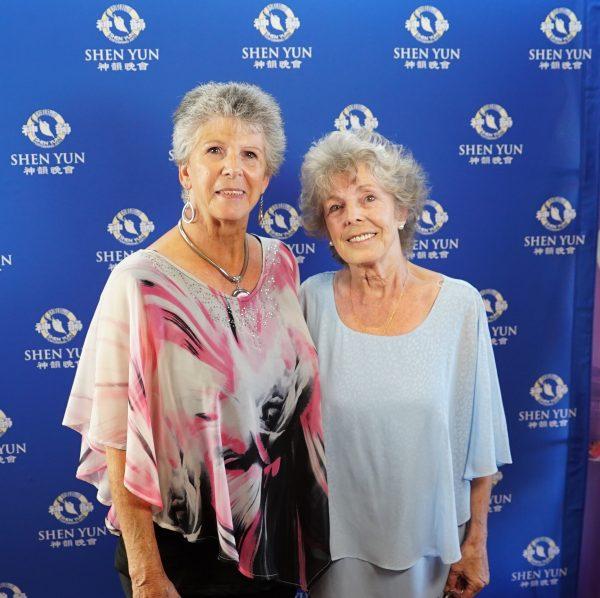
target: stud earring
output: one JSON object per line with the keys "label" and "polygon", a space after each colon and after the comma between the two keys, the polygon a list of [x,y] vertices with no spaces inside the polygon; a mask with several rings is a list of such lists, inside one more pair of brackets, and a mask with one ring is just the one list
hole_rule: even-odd
{"label": "stud earring", "polygon": [[400,230],[403,230],[405,227],[405,221],[403,221],[398,225],[398,229]]}

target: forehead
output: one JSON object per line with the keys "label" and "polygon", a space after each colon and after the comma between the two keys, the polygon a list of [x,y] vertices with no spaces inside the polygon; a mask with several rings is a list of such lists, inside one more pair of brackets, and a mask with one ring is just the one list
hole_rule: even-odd
{"label": "forehead", "polygon": [[235,141],[241,144],[247,144],[262,148],[264,147],[264,137],[261,131],[247,123],[235,117],[213,117],[200,126],[198,133],[198,141],[201,142],[211,140],[230,141]]}
{"label": "forehead", "polygon": [[329,194],[326,195],[336,194],[340,192],[347,191],[351,189],[363,186],[374,186],[379,187],[377,180],[373,175],[369,167],[363,163],[358,163],[355,170],[334,173],[329,178]]}

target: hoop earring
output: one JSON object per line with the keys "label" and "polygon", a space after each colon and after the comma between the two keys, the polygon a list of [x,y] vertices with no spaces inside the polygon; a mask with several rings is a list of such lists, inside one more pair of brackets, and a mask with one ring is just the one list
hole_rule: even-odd
{"label": "hoop earring", "polygon": [[[184,205],[182,209],[181,216],[182,221],[187,224],[190,224],[196,220],[196,214],[195,209],[192,203],[188,200]],[[191,215],[189,218],[185,215],[187,210],[191,210]]]}
{"label": "hoop earring", "polygon": [[261,195],[259,202],[258,219],[258,223],[261,228],[263,228],[264,213],[263,206],[263,195]]}

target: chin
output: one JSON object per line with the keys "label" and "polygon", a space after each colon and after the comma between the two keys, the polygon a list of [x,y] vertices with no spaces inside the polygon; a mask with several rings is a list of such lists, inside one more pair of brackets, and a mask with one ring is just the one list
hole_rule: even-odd
{"label": "chin", "polygon": [[341,258],[346,264],[356,266],[365,266],[374,264],[382,260],[384,256],[381,252],[371,251],[352,251],[348,252],[346,250],[343,254],[338,252]]}
{"label": "chin", "polygon": [[243,210],[239,209],[223,209],[215,211],[210,215],[216,219],[221,221],[234,222],[247,221],[249,214],[249,210],[245,209]]}

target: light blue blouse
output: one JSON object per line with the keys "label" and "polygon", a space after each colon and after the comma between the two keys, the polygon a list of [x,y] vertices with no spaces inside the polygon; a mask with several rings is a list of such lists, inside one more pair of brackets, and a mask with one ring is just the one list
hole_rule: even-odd
{"label": "light blue blouse", "polygon": [[330,500],[331,546],[332,560],[348,557],[363,559],[385,569],[408,569],[423,556],[439,556],[445,564],[461,559],[457,527],[470,519],[470,479],[494,474],[499,466],[511,462],[506,424],[485,311],[479,292],[465,281],[445,277],[436,301],[426,319],[415,330],[400,336],[377,336],[351,330],[339,319],[334,300],[332,271],[311,277],[302,284],[301,299],[310,331],[318,351],[322,389],[323,416]]}

